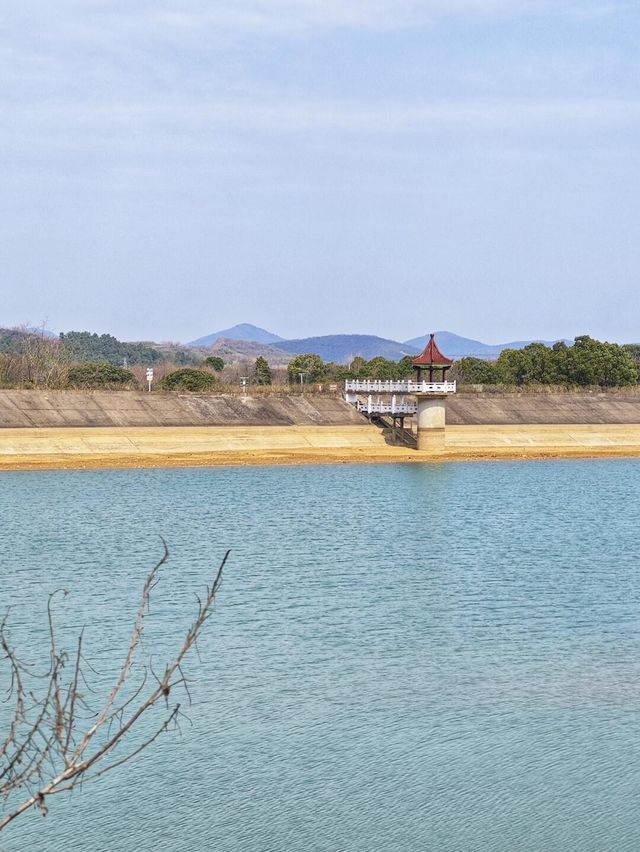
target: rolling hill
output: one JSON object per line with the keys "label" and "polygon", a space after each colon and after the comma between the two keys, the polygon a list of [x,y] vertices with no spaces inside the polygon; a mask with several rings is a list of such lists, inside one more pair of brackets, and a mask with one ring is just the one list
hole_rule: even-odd
{"label": "rolling hill", "polygon": [[[496,359],[504,349],[521,349],[533,342],[541,342],[547,346],[551,346],[557,341],[534,341],[530,340],[518,341],[496,344],[487,344],[480,341],[463,337],[447,331],[438,331],[435,337],[442,352],[454,359],[471,356],[488,360]],[[405,345],[422,350],[429,339],[429,334],[405,341]],[[574,341],[564,340],[569,345]]]}
{"label": "rolling hill", "polygon": [[343,335],[329,335],[323,336],[281,341],[277,343],[277,348],[292,354],[317,353],[323,360],[344,363],[359,355],[367,360],[377,356],[383,356],[391,360],[399,360],[404,356],[410,354],[417,354],[419,350],[415,347],[392,340],[386,339],[371,335]]}
{"label": "rolling hill", "polygon": [[210,353],[222,357],[226,364],[234,364],[252,361],[259,357],[265,358],[272,367],[286,367],[291,357],[289,353],[270,345],[248,340],[240,340],[221,337],[217,339],[210,348]]}
{"label": "rolling hill", "polygon": [[197,339],[187,344],[188,346],[201,347],[209,347],[220,338],[235,340],[251,341],[263,344],[272,344],[277,343],[282,340],[279,336],[259,327],[246,323],[242,323],[228,329],[217,331]]}
{"label": "rolling hill", "polygon": [[[320,355],[324,360],[343,363],[358,355],[368,360],[379,355],[392,360],[400,360],[403,356],[417,354],[423,349],[428,339],[428,334],[402,342],[373,335],[359,334],[326,335],[294,339],[284,339],[262,328],[244,323],[232,328],[207,335],[187,344],[196,347],[210,347],[219,340],[223,340],[230,356],[234,341],[238,342],[233,356],[249,358],[249,352],[240,342],[253,343],[268,347],[270,351],[264,355],[273,362],[289,355],[311,352]],[[496,359],[505,348],[520,349],[534,341],[526,340],[494,344],[488,344],[478,340],[464,337],[448,331],[437,331],[435,337],[443,353],[454,359],[470,356],[491,360]],[[554,341],[540,341],[549,347]],[[277,353],[284,353],[281,358]]]}

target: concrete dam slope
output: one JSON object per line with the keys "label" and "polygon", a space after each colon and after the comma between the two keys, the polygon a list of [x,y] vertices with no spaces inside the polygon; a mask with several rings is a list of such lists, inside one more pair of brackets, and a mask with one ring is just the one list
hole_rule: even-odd
{"label": "concrete dam slope", "polygon": [[138,392],[56,392],[0,390],[0,470],[215,465],[407,462],[611,456],[640,456],[640,395],[632,392],[590,393],[461,393],[448,400],[444,448],[430,456],[392,439],[390,432],[370,423],[342,398],[311,395],[264,396],[149,394]]}
{"label": "concrete dam slope", "polygon": [[367,421],[353,407],[337,397],[314,395],[267,396],[263,397],[199,394],[170,394],[118,391],[85,391],[0,390],[0,428],[132,427],[265,426],[361,426]]}
{"label": "concrete dam slope", "polygon": [[633,391],[611,391],[607,392],[578,392],[556,393],[535,392],[523,393],[469,393],[461,392],[451,396],[447,401],[446,422],[450,426],[496,425],[552,425],[573,424],[596,425],[616,424],[627,425],[640,424],[640,394]]}
{"label": "concrete dam slope", "polygon": [[[362,426],[367,420],[340,397],[294,394],[283,396],[248,396],[199,394],[168,394],[120,391],[84,391],[0,390],[0,428],[180,426]],[[640,394],[632,391],[612,391],[599,393],[458,393],[447,400],[447,426],[543,424],[640,424]]]}

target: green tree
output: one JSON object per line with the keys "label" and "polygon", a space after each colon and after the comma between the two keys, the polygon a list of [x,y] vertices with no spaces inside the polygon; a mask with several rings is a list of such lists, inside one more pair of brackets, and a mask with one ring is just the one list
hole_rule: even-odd
{"label": "green tree", "polygon": [[268,363],[264,357],[260,356],[255,361],[253,374],[254,380],[257,385],[272,385],[272,372]]}
{"label": "green tree", "polygon": [[221,372],[224,368],[224,361],[221,357],[217,356],[209,356],[204,359],[204,364],[209,366],[217,372]]}
{"label": "green tree", "polygon": [[526,360],[528,374],[526,381],[527,384],[559,384],[563,380],[557,369],[558,359],[554,350],[539,342],[534,342],[524,347],[521,351]]}
{"label": "green tree", "polygon": [[505,384],[514,385],[549,385],[562,384],[565,380],[562,367],[564,355],[560,349],[552,349],[539,342],[534,342],[518,350],[509,349],[503,350],[495,364],[495,370],[498,381]]}
{"label": "green tree", "polygon": [[521,385],[525,384],[529,375],[529,360],[522,350],[508,349],[504,349],[500,354],[495,364],[495,368],[499,383],[509,385]]}
{"label": "green tree", "polygon": [[494,364],[482,359],[474,357],[465,357],[456,362],[454,369],[456,376],[462,384],[496,384],[498,381],[498,374]]}
{"label": "green tree", "polygon": [[377,356],[368,361],[360,356],[356,356],[347,367],[343,366],[332,371],[336,378],[384,380],[411,377],[413,373],[412,356],[405,356],[399,363],[381,356]]}
{"label": "green tree", "polygon": [[321,357],[314,353],[306,353],[298,355],[291,360],[288,365],[288,379],[291,384],[296,384],[300,383],[300,374],[303,374],[304,382],[308,384],[314,383],[323,380],[326,374],[326,366]]}
{"label": "green tree", "polygon": [[413,361],[415,356],[410,355],[406,355],[397,363],[397,378],[408,378],[413,377],[414,373]]}
{"label": "green tree", "polygon": [[586,334],[575,338],[574,346],[567,350],[566,383],[582,386],[599,386],[603,387],[630,386],[638,383],[638,369],[634,363],[631,353],[618,344],[597,341]]}
{"label": "green tree", "polygon": [[[60,346],[67,354],[69,360],[78,363],[110,363],[121,366],[125,363],[130,366],[135,365],[150,365],[162,363],[191,364],[199,363],[200,359],[186,348],[178,344],[170,343],[157,344],[152,342],[123,342],[108,334],[99,335],[94,333],[70,331],[59,335]],[[2,346],[2,337],[0,333],[0,349]]]}
{"label": "green tree", "polygon": [[612,343],[598,341],[587,335],[576,337],[573,346],[568,347],[564,342],[559,342],[550,348],[541,343],[532,343],[520,350],[503,350],[495,364],[499,381],[505,384],[525,385],[536,384],[547,385],[620,387],[638,384],[639,370],[628,348]]}
{"label": "green tree", "polygon": [[399,368],[397,362],[387,359],[382,356],[376,356],[367,363],[366,368],[367,378],[374,380],[388,380],[398,378],[398,372]]}
{"label": "green tree", "polygon": [[183,368],[170,373],[158,383],[158,388],[162,390],[193,392],[205,392],[210,391],[216,388],[218,384],[217,378],[210,373],[202,370],[191,368]]}
{"label": "green tree", "polygon": [[70,359],[77,362],[102,363],[110,363],[116,365],[122,365],[125,360],[129,365],[140,364],[150,364],[162,362],[165,358],[159,350],[144,343],[125,343],[108,334],[99,335],[94,333],[72,331],[67,333],[61,333],[59,339]]}
{"label": "green tree", "polygon": [[357,379],[363,377],[363,369],[367,366],[367,361],[361,356],[357,355],[350,360],[344,367],[344,378]]}
{"label": "green tree", "polygon": [[636,365],[640,363],[640,344],[636,343],[630,344],[622,344],[622,349],[629,353],[632,359]]}
{"label": "green tree", "polygon": [[75,366],[69,369],[67,376],[67,386],[74,388],[88,388],[121,387],[138,388],[138,382],[134,374],[127,370],[109,363],[88,363]]}

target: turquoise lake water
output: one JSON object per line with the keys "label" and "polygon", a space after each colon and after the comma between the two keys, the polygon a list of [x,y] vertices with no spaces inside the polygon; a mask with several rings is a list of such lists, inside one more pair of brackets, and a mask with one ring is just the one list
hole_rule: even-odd
{"label": "turquoise lake water", "polygon": [[14,641],[35,661],[44,636],[46,593],[61,586],[70,592],[56,612],[68,641],[85,623],[93,689],[106,688],[124,651],[139,588],[160,549],[158,535],[166,537],[172,556],[147,622],[147,646],[159,669],[194,610],[193,591],[202,588],[228,546],[234,549],[215,614],[187,667],[193,702],[180,734],[168,734],[135,761],[77,793],[51,798],[49,817],[27,814],[0,836],[2,852],[245,852],[360,851],[420,852],[636,852],[640,847],[640,462],[619,460],[512,463],[22,473],[0,474],[0,571],[3,608],[10,604]]}

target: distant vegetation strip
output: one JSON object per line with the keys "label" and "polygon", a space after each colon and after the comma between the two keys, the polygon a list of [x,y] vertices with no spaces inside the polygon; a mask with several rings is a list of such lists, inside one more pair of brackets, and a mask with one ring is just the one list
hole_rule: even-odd
{"label": "distant vegetation strip", "polygon": [[626,387],[637,385],[640,379],[640,344],[621,345],[596,340],[586,335],[576,337],[574,344],[569,347],[562,341],[549,347],[541,343],[532,343],[521,349],[507,349],[502,352],[494,363],[476,358],[463,358],[456,362],[455,371],[461,382],[468,384],[521,386],[550,385],[570,387]]}
{"label": "distant vegetation strip", "polygon": [[[69,332],[54,338],[28,330],[0,330],[0,388],[137,388],[146,386],[146,369],[153,368],[153,389],[188,392],[231,391],[250,386],[294,385],[309,389],[318,385],[337,391],[345,378],[392,379],[412,376],[413,352],[398,359],[378,355],[369,359],[359,355],[342,364],[324,359],[317,352],[307,351],[273,361],[261,354],[260,344],[245,342],[247,354],[231,363],[219,353],[228,351],[220,348],[189,350],[174,344],[125,343],[108,334],[99,335],[86,332]],[[640,344],[622,345],[598,341],[586,335],[577,338],[571,346],[562,341],[552,345],[532,343],[521,348],[503,350],[494,362],[470,356],[456,360],[450,376],[463,385],[518,387],[536,386],[583,387],[630,387],[640,383]]]}
{"label": "distant vegetation strip", "polygon": [[[334,334],[286,340],[267,330],[245,322],[229,328],[211,333],[186,344],[145,342],[123,343],[110,335],[99,335],[83,332],[66,333],[65,337],[77,337],[78,348],[85,349],[90,344],[92,360],[98,357],[97,347],[101,348],[105,359],[128,357],[129,364],[148,362],[162,363],[168,359],[177,364],[197,363],[203,356],[203,350],[213,350],[228,362],[236,362],[263,356],[274,366],[285,366],[291,355],[313,352],[329,362],[347,363],[357,356],[369,359],[380,356],[397,361],[406,355],[415,354],[422,350],[428,339],[426,335],[401,342],[369,334]],[[541,342],[550,347],[557,341],[513,341],[509,343],[488,344],[447,331],[436,331],[440,349],[453,358],[472,357],[495,360],[503,349],[520,349],[532,342]],[[23,330],[54,338],[59,336],[45,328],[37,329],[25,325]],[[563,340],[570,346],[571,340]],[[133,349],[127,356],[127,348]]]}
{"label": "distant vegetation strip", "polygon": [[103,362],[125,367],[140,364],[151,365],[168,362],[185,365],[196,365],[200,360],[186,348],[176,344],[159,344],[144,342],[125,343],[109,334],[98,335],[94,333],[72,331],[60,334],[59,340],[71,360],[78,362]]}

